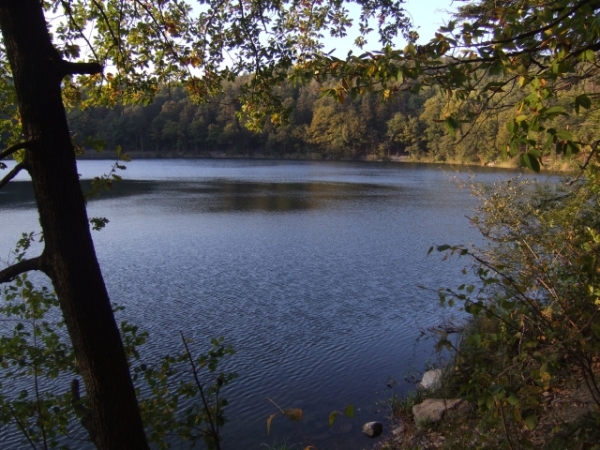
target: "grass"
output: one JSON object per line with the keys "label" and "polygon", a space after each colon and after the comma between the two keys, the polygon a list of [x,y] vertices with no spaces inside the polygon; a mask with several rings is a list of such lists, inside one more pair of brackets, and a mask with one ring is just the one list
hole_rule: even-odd
{"label": "grass", "polygon": [[265,450],[296,450],[301,448],[301,444],[289,444],[286,438],[281,444],[278,444],[277,441],[270,445],[265,443],[261,444],[261,448],[265,448]]}

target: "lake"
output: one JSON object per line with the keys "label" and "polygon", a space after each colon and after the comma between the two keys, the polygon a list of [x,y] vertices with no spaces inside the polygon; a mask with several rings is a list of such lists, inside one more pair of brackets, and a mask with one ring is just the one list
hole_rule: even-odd
{"label": "lake", "polygon": [[[150,332],[150,341],[143,352],[150,357],[181,351],[180,330],[195,341],[191,351],[204,352],[211,337],[224,336],[238,351],[225,366],[240,375],[223,394],[229,399],[223,445],[226,449],[260,449],[262,444],[289,442],[317,445],[320,450],[337,448],[339,427],[327,428],[328,413],[353,403],[357,417],[345,422],[339,449],[352,450],[367,448],[373,443],[360,432],[363,422],[384,419],[388,411],[383,401],[394,392],[401,394],[414,387],[411,378],[437,359],[431,341],[419,338],[421,331],[446,319],[452,312],[439,307],[435,289],[458,284],[465,261],[442,261],[439,254],[426,255],[430,245],[469,243],[480,239],[467,220],[476,204],[468,189],[460,189],[454,177],[465,180],[471,175],[429,165],[239,160],[141,160],[130,162],[111,192],[89,202],[89,217],[104,216],[110,221],[106,228],[93,234],[98,255],[112,301],[127,307],[121,316]],[[18,180],[0,192],[0,251],[6,256],[22,232],[39,229],[29,182]],[[265,420],[277,410],[268,398],[285,408],[301,408],[305,414],[300,427],[280,417],[274,420],[268,437]],[[84,180],[110,171],[110,161],[81,161],[78,166]],[[516,173],[499,170],[478,169],[477,180],[491,183]],[[392,389],[386,387],[391,376],[396,382]]]}

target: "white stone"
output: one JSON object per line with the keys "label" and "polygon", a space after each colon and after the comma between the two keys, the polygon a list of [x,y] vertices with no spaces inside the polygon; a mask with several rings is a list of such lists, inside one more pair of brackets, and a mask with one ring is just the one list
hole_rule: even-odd
{"label": "white stone", "polygon": [[404,433],[405,432],[405,428],[404,424],[400,424],[400,425],[393,429],[392,432],[393,436],[398,436]]}
{"label": "white stone", "polygon": [[418,385],[419,388],[428,390],[429,389],[434,389],[438,387],[441,381],[442,373],[442,369],[436,369],[430,370],[425,372],[423,376],[422,380]]}
{"label": "white stone", "polygon": [[413,406],[412,410],[414,418],[415,424],[419,427],[424,424],[429,423],[434,423],[439,422],[447,411],[456,408],[462,401],[462,399],[427,399],[420,404]]}
{"label": "white stone", "polygon": [[373,438],[378,436],[382,433],[383,429],[383,425],[381,423],[377,422],[369,422],[364,424],[362,430],[364,434],[368,436]]}

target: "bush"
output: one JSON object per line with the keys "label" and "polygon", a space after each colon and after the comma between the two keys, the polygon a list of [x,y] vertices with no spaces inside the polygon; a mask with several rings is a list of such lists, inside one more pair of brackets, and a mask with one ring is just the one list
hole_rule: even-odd
{"label": "bush", "polygon": [[[480,412],[501,421],[510,447],[510,427],[516,425],[534,429],[543,406],[543,394],[553,389],[566,376],[581,375],[593,399],[600,407],[600,390],[594,374],[594,366],[600,354],[600,323],[598,319],[600,307],[600,187],[596,169],[588,169],[586,181],[571,185],[546,185],[530,180],[515,179],[492,187],[476,186],[475,191],[482,201],[472,223],[479,228],[488,243],[484,248],[441,245],[438,250],[470,259],[473,263],[469,268],[477,281],[454,289],[442,289],[439,293],[442,303],[452,305],[459,304],[472,319],[456,355],[453,380],[464,397],[478,405]],[[445,335],[441,335],[440,346],[453,347]]]}

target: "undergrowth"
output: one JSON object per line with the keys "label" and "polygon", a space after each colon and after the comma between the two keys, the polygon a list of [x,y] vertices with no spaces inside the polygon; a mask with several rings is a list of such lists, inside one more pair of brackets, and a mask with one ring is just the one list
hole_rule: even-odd
{"label": "undergrowth", "polygon": [[[455,288],[445,288],[438,291],[442,305],[461,309],[468,316],[460,344],[455,344],[444,329],[438,330],[438,346],[454,351],[454,361],[447,366],[441,387],[433,392],[418,391],[395,403],[395,415],[411,423],[413,406],[427,397],[462,398],[472,406],[467,412],[446,417],[444,422],[424,430],[408,427],[414,433],[393,448],[502,448],[513,450],[523,448],[598,448],[600,397],[599,377],[600,367],[600,182],[597,168],[590,168],[585,181],[567,185],[545,185],[529,180],[513,180],[491,187],[475,186],[474,191],[481,201],[477,214],[471,220],[488,242],[484,247],[441,245],[436,250],[468,262],[462,273],[470,276],[470,281]],[[585,389],[585,417],[575,415],[562,424],[549,419],[556,401],[574,402],[569,395],[575,389]]]}

